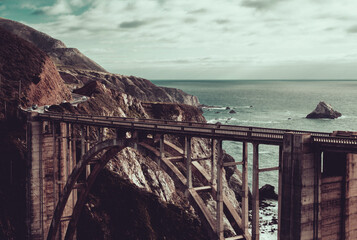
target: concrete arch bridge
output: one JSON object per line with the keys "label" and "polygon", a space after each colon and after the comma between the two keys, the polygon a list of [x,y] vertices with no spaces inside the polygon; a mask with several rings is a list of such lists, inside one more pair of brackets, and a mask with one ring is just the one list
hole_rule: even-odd
{"label": "concrete arch bridge", "polygon": [[[357,239],[357,233],[357,170],[357,138],[353,133],[347,132],[326,133],[227,125],[220,125],[192,122],[181,122],[161,120],[47,113],[32,113],[28,115],[27,134],[27,143],[29,148],[27,183],[27,211],[28,239],[74,239],[77,222],[88,194],[98,174],[110,159],[124,148],[129,147],[150,153],[161,167],[174,179],[175,185],[183,190],[209,230],[212,239],[259,239],[259,173],[269,171],[279,171],[278,232],[278,239]],[[242,165],[242,210],[240,215],[223,193],[222,176],[224,167]],[[270,168],[259,168],[259,147],[263,144],[278,146],[279,157],[277,166]],[[237,162],[224,163],[222,159],[222,141],[234,141],[242,143],[242,155]],[[210,140],[211,155],[201,158],[192,158],[191,142],[192,138],[205,138]],[[248,144],[253,147],[252,199],[252,219],[250,223],[248,216]],[[216,216],[211,215],[200,196],[200,191],[210,191],[216,202]],[[223,220],[224,216],[228,219],[237,235],[229,238],[223,238]],[[169,142],[165,141],[165,135],[185,137],[185,147],[181,149]],[[211,161],[211,172],[207,172],[198,162],[207,160]],[[186,165],[186,174],[181,173],[174,164],[179,161]],[[203,186],[193,186],[193,174],[202,181]],[[176,152],[174,156],[165,155],[168,148]],[[103,132],[109,130],[113,133],[111,139]],[[249,224],[253,225],[251,232],[247,229]]]}

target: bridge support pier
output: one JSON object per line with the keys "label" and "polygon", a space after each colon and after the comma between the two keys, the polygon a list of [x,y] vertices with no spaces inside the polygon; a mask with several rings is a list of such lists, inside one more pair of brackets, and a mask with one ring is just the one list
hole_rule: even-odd
{"label": "bridge support pier", "polygon": [[[27,185],[26,189],[27,195],[27,200],[26,204],[27,212],[26,221],[28,226],[27,239],[42,240],[46,239],[49,227],[51,222],[54,209],[62,192],[69,175],[73,170],[75,163],[71,162],[76,158],[72,157],[76,155],[72,153],[74,141],[69,136],[72,127],[65,123],[60,123],[44,121],[39,121],[33,120],[30,115],[27,125],[27,130],[29,133],[28,145],[29,153],[27,165]],[[69,198],[69,202],[64,211],[64,216],[70,216],[76,200],[74,192]],[[64,218],[61,222],[60,230],[58,234],[58,238],[62,237],[68,223]]]}
{"label": "bridge support pier", "polygon": [[319,196],[320,194],[318,186],[321,172],[320,161],[317,153],[316,155],[311,144],[311,134],[298,134],[286,133],[284,135],[282,163],[282,178],[281,203],[281,214],[280,239],[316,239],[321,237],[318,231],[319,219],[318,217],[320,204]]}

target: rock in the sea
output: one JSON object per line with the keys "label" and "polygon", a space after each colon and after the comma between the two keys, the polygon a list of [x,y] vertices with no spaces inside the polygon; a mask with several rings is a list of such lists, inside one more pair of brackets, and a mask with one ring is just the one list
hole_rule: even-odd
{"label": "rock in the sea", "polygon": [[343,115],[339,112],[334,110],[331,105],[328,104],[322,101],[317,105],[317,106],[314,111],[307,115],[306,118],[327,118],[334,119],[339,117]]}
{"label": "rock in the sea", "polygon": [[275,192],[275,187],[271,185],[267,184],[265,185],[259,189],[259,196],[261,200],[268,199],[276,200],[278,199],[278,195]]}
{"label": "rock in the sea", "polygon": [[226,110],[230,110],[230,107],[226,107]]}
{"label": "rock in the sea", "polygon": [[231,110],[230,109],[229,113],[233,114],[237,112],[233,110]]}

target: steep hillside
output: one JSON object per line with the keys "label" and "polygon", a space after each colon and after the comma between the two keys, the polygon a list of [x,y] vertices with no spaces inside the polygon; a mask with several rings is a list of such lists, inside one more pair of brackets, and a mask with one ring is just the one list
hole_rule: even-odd
{"label": "steep hillside", "polygon": [[178,89],[158,87],[148,80],[138,77],[109,73],[95,62],[84,55],[78,49],[72,48],[67,48],[64,43],[45,34],[21,23],[6,19],[0,17],[0,26],[22,38],[30,42],[48,54],[56,65],[62,78],[72,88],[78,88],[91,81],[100,81],[108,87],[130,95],[142,101],[172,102],[181,103],[197,106],[200,104],[197,97],[188,94]]}
{"label": "steep hillside", "polygon": [[52,59],[54,63],[58,66],[71,66],[75,68],[84,69],[88,69],[97,71],[101,71],[105,72],[106,70],[90,59],[84,55],[77,49],[71,48],[67,48],[65,44],[59,40],[55,39],[44,33],[38,31],[30,27],[18,22],[2,18],[0,18],[0,27],[1,27],[26,40],[30,42],[40,49],[48,54]]}
{"label": "steep hillside", "polygon": [[12,34],[6,30],[0,28],[0,89],[0,115],[5,116],[5,107],[8,114],[18,107],[16,106],[28,107],[34,104],[41,105],[50,104],[57,104],[65,100],[67,101],[71,100],[71,96],[70,92],[65,85],[56,68],[47,54],[38,49],[28,42]]}

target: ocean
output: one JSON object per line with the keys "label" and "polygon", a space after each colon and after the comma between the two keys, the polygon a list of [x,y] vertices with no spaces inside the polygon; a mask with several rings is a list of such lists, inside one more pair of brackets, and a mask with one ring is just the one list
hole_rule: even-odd
{"label": "ocean", "polygon": [[[213,107],[203,108],[204,116],[210,124],[218,122],[225,124],[273,128],[328,132],[339,130],[350,131],[357,131],[357,94],[357,81],[335,81],[277,80],[166,80],[153,81],[156,85],[180,89],[199,98],[200,103]],[[324,101],[329,104],[336,110],[342,113],[342,117],[335,119],[305,119],[306,115],[313,111],[320,101]],[[278,147],[263,145],[259,146],[259,163],[261,168],[278,166]],[[238,142],[232,142],[224,141],[223,148],[238,161],[242,155],[242,144]],[[277,192],[278,182],[278,176],[276,172],[264,172],[260,174],[260,187],[266,184],[274,185]],[[251,187],[252,153],[252,146],[249,146],[249,184]],[[272,234],[267,233],[272,229],[266,229],[261,239],[276,239],[276,232]],[[276,213],[276,206],[271,209]],[[232,109],[236,113],[229,113]]]}

